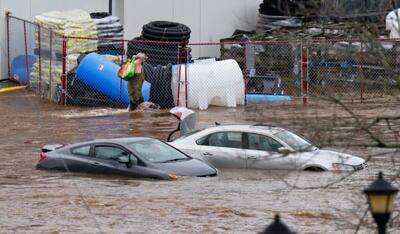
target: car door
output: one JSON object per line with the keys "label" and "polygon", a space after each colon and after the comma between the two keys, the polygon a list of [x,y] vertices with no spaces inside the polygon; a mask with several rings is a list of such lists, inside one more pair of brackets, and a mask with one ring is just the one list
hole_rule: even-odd
{"label": "car door", "polygon": [[205,161],[218,168],[246,168],[246,156],[244,148],[243,139],[243,132],[227,131],[221,131],[219,132],[212,133],[198,140],[197,143],[199,146],[199,153],[203,159]]}
{"label": "car door", "polygon": [[125,164],[119,163],[118,158],[124,156],[129,155],[129,152],[128,152],[124,149],[116,145],[112,144],[96,144],[93,148],[93,155],[92,166],[94,171],[98,173],[107,174],[119,174],[119,170],[118,168],[122,166],[125,166]]}
{"label": "car door", "polygon": [[[157,177],[159,172],[145,166],[143,162],[137,158],[134,154],[125,148],[121,146],[114,144],[95,144],[93,151],[94,157],[92,166],[97,173],[108,174],[115,174],[134,177]],[[125,156],[128,158],[129,154],[132,160],[132,164],[129,168],[126,163],[121,163],[118,159]]]}
{"label": "car door", "polygon": [[247,137],[246,164],[246,168],[259,169],[295,169],[296,165],[295,158],[293,154],[284,155],[278,152],[278,148],[282,147],[282,144],[273,138],[269,136],[260,134],[252,133],[245,133],[243,137]]}
{"label": "car door", "polygon": [[64,168],[69,171],[82,172],[93,172],[94,170],[93,165],[92,167],[93,159],[93,158],[91,154],[91,149],[92,145],[88,144],[89,145],[82,145],[72,148],[66,152],[62,152],[60,158],[62,167],[66,167],[68,168]]}

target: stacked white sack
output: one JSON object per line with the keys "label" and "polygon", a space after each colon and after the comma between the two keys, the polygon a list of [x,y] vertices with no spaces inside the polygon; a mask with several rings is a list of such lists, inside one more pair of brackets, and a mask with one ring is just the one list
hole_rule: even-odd
{"label": "stacked white sack", "polygon": [[62,51],[62,43],[63,37],[77,37],[75,38],[67,38],[67,53],[71,54],[74,53],[83,53],[97,50],[97,40],[83,39],[76,39],[79,38],[97,38],[97,31],[95,22],[90,17],[89,13],[78,9],[79,10],[61,11],[52,11],[44,13],[35,17],[35,22],[46,29],[41,30],[41,48],[45,50],[50,50],[50,34],[50,30],[54,32],[53,39],[53,50],[58,52]]}

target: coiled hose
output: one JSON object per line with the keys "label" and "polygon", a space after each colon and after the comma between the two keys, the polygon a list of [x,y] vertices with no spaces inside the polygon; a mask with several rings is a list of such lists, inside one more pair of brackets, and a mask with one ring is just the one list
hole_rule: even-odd
{"label": "coiled hose", "polygon": [[111,15],[107,12],[92,12],[91,14],[90,12],[90,17],[93,19],[99,19],[104,18],[109,16]]}
{"label": "coiled hose", "polygon": [[158,104],[162,108],[170,108],[175,106],[174,103],[172,91],[171,87],[172,75],[172,65],[170,64],[163,66],[159,65],[154,67],[150,64],[146,62],[143,67],[144,72],[146,81],[147,81],[151,84],[150,97],[149,101]]}
{"label": "coiled hose", "polygon": [[128,44],[127,56],[130,57],[140,52],[145,53],[148,57],[147,62],[155,66],[160,65],[174,64],[188,62],[191,60],[190,49],[186,48],[185,50],[179,50],[179,46],[185,46],[189,40],[191,31],[190,28],[185,25],[179,23],[166,21],[154,21],[147,24],[142,27],[142,35],[131,40]]}

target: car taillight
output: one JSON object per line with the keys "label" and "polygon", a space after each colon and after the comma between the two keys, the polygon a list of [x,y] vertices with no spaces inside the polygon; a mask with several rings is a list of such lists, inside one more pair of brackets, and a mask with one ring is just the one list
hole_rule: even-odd
{"label": "car taillight", "polygon": [[39,162],[42,161],[46,160],[47,159],[47,155],[43,152],[41,152],[39,158]]}
{"label": "car taillight", "polygon": [[168,176],[169,180],[174,181],[176,181],[178,178],[179,177],[174,174],[168,174]]}

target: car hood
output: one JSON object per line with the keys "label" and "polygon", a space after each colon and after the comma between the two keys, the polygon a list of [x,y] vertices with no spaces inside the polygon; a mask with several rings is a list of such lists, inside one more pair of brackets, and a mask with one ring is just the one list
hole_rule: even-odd
{"label": "car hood", "polygon": [[165,163],[153,163],[152,166],[153,168],[164,171],[169,174],[174,174],[178,176],[213,176],[217,174],[217,170],[216,169],[197,159],[189,159],[191,160],[180,161]]}
{"label": "car hood", "polygon": [[327,150],[315,150],[317,151],[307,152],[302,152],[301,154],[307,155],[307,156],[316,160],[319,159],[319,160],[323,160],[330,163],[338,163],[350,165],[355,166],[355,165],[359,165],[365,162],[365,160],[359,157],[348,154]]}

